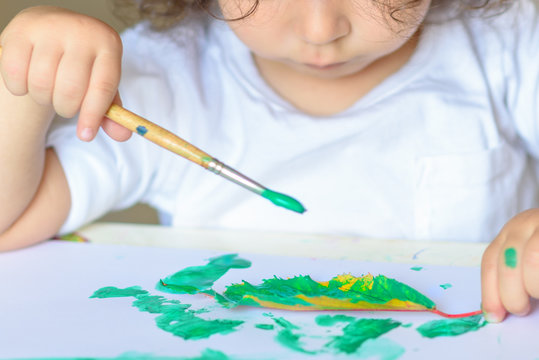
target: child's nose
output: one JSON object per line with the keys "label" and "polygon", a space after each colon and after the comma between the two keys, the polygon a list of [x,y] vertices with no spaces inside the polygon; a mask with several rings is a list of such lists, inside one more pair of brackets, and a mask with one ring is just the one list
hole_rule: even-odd
{"label": "child's nose", "polygon": [[323,45],[331,43],[345,37],[350,31],[350,24],[347,16],[339,8],[335,1],[319,0],[309,0],[301,2],[302,10],[298,17],[298,28],[299,34],[303,41],[315,45]]}

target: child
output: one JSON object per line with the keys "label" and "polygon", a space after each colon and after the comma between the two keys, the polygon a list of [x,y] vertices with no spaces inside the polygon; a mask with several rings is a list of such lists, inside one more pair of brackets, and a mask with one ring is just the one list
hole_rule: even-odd
{"label": "child", "polygon": [[[146,21],[118,36],[110,27],[92,18],[54,7],[33,7],[18,14],[2,33],[0,104],[1,109],[0,250],[24,247],[60,232],[69,232],[111,210],[123,208],[142,200],[160,210],[165,223],[177,226],[341,233],[372,237],[440,240],[492,241],[482,260],[482,305],[488,321],[502,321],[507,312],[525,316],[530,310],[530,298],[539,298],[539,230],[538,189],[535,168],[539,154],[539,65],[539,30],[537,10],[531,1],[446,1],[288,0],[266,1],[140,1],[140,10],[155,21],[187,15],[179,24],[158,32]],[[286,211],[136,136],[128,140],[130,132],[102,117],[113,101],[163,126],[268,187],[297,197],[309,210],[304,216]],[[53,114],[75,119],[52,122]],[[97,134],[100,125],[109,136]]]}

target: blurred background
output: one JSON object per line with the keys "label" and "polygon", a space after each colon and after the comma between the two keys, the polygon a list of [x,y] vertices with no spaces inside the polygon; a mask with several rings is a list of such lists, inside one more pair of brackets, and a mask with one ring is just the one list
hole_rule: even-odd
{"label": "blurred background", "polygon": [[[95,17],[105,22],[120,32],[125,28],[125,24],[114,16],[112,10],[112,0],[18,0],[0,0],[0,29],[3,29],[12,18],[20,11],[27,7],[39,5],[50,5],[63,7]],[[158,223],[158,218],[156,212],[147,205],[138,204],[131,208],[120,212],[113,212],[108,214],[98,221],[126,222],[147,223]]]}

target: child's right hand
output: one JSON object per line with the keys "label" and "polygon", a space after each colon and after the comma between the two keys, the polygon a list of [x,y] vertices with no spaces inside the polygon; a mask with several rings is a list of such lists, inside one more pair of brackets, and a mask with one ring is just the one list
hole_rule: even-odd
{"label": "child's right hand", "polygon": [[49,106],[62,117],[71,118],[80,112],[77,129],[77,136],[82,140],[88,141],[93,140],[101,124],[111,138],[121,141],[126,140],[132,135],[130,131],[103,117],[113,101],[119,104],[118,86],[121,70],[122,45],[118,33],[109,26],[94,18],[56,7],[40,6],[25,9],[13,19],[0,35],[0,44],[2,48],[0,63],[0,71],[8,90],[15,96],[28,95],[36,104]]}

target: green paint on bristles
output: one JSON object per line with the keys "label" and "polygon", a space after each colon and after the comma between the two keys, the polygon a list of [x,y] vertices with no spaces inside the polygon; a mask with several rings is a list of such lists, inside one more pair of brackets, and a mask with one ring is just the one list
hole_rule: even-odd
{"label": "green paint on bristles", "polygon": [[267,189],[265,189],[261,194],[261,196],[269,200],[276,205],[298,213],[304,213],[306,210],[302,204],[298,201],[290,196]]}

